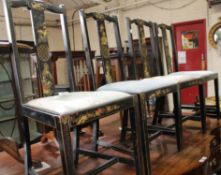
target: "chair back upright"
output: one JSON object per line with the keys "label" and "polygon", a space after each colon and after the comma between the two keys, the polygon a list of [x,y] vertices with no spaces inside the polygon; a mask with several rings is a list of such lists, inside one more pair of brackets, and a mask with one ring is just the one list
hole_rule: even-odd
{"label": "chair back upright", "polygon": [[[164,54],[162,56],[164,55],[166,62],[167,73],[169,74],[173,72],[177,72],[178,71],[178,67],[177,52],[175,43],[174,34],[172,26],[170,26],[165,24],[161,24],[157,26],[160,28],[162,34],[162,38],[163,48],[161,52],[164,51]],[[170,40],[171,43],[169,43],[168,39],[168,35]],[[172,52],[172,57],[171,55]]]}
{"label": "chair back upright", "polygon": [[75,90],[75,85],[72,62],[72,54],[70,49],[70,45],[68,33],[68,28],[65,9],[63,5],[57,6],[41,1],[29,0],[2,0],[3,2],[6,22],[7,26],[7,30],[9,41],[12,46],[13,52],[12,63],[13,73],[15,78],[16,90],[19,102],[21,104],[24,102],[23,97],[23,91],[22,84],[20,80],[21,75],[20,74],[18,61],[19,55],[18,48],[16,42],[16,38],[14,25],[12,13],[12,8],[25,7],[30,13],[30,17],[32,25],[33,37],[35,44],[36,53],[37,59],[37,65],[38,75],[41,87],[41,96],[49,96],[54,95],[55,91],[54,81],[54,77],[52,76],[51,63],[51,58],[49,52],[49,48],[47,30],[45,16],[45,11],[48,11],[54,14],[60,15],[61,26],[64,43],[65,50],[67,59],[69,76],[70,90],[73,91]]}
{"label": "chair back upright", "polygon": [[86,13],[82,10],[79,11],[79,12],[83,42],[87,63],[89,74],[90,81],[92,86],[94,90],[97,88],[95,78],[93,66],[92,61],[91,48],[90,44],[89,37],[87,22],[88,19],[92,19],[95,20],[97,27],[99,41],[100,51],[100,55],[102,62],[103,72],[104,70],[105,83],[111,83],[114,81],[111,68],[111,56],[109,50],[108,40],[105,22],[106,21],[113,24],[115,37],[117,48],[117,55],[113,55],[118,59],[118,63],[120,68],[121,79],[125,81],[125,72],[123,64],[124,60],[124,54],[123,52],[121,40],[119,27],[118,20],[116,16],[109,16],[105,14],[93,12],[94,13]]}
{"label": "chair back upright", "polygon": [[[152,22],[148,22],[144,20],[140,19],[135,19],[131,20],[130,18],[126,18],[127,31],[128,35],[128,41],[129,51],[129,55],[132,60],[133,67],[133,71],[134,79],[138,79],[139,77],[137,69],[136,60],[137,56],[138,56],[142,57],[141,58],[143,69],[142,76],[143,78],[147,78],[153,76],[158,75],[158,72],[156,64],[157,62],[155,58],[154,57],[154,52],[153,54],[154,48],[154,43],[153,45],[154,39],[154,27]],[[135,54],[134,44],[133,40],[134,42],[133,34],[132,25],[135,25],[137,28],[138,33],[139,51],[139,55],[136,52]],[[145,31],[145,27],[148,27],[149,29],[150,38],[151,48],[151,53],[148,53],[148,48],[146,40]]]}

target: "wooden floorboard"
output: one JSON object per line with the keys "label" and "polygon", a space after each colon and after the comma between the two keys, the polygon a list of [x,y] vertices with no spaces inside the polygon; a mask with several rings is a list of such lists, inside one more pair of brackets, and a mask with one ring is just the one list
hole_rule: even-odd
{"label": "wooden floorboard", "polygon": [[[152,169],[153,175],[175,175],[188,174],[188,172],[201,166],[203,164],[198,161],[203,157],[208,157],[210,153],[209,143],[213,137],[210,133],[213,129],[219,127],[219,123],[214,119],[207,119],[207,124],[208,130],[206,134],[201,134],[199,122],[192,122],[188,121],[184,123],[184,148],[181,152],[177,152],[175,138],[166,136],[161,136],[155,140],[150,144],[151,152],[151,159]],[[32,153],[34,159],[39,160],[46,162],[50,164],[51,168],[40,174],[55,175],[62,175],[61,163],[60,156],[58,149],[53,144],[44,144],[38,143],[32,146]],[[9,157],[6,153],[2,152],[0,154],[0,175],[23,175],[23,165],[16,162],[13,158]],[[119,138],[119,128],[120,124],[118,115],[114,117],[102,120],[101,125],[102,130],[106,135],[100,139],[104,140],[108,140],[111,142],[117,142]],[[117,164],[99,174],[104,175],[135,175],[135,168],[124,164]],[[78,174],[82,174],[91,168],[95,167],[101,164],[104,160],[97,159],[93,159],[86,157],[81,156],[80,163],[78,169]],[[81,137],[81,143],[82,147],[87,148],[90,146],[91,139],[89,129],[88,129],[86,134]],[[102,153],[104,151],[114,155],[114,151],[108,151],[101,149]],[[23,150],[20,150],[21,154],[23,154]]]}

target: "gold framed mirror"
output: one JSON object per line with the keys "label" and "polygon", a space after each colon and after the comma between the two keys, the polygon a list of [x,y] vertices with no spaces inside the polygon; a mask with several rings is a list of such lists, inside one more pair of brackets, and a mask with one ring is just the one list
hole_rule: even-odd
{"label": "gold framed mirror", "polygon": [[209,42],[212,46],[213,48],[217,49],[217,44],[218,40],[221,40],[221,17],[219,17],[219,21],[215,24],[213,25],[209,32],[209,37],[208,35],[209,41]]}

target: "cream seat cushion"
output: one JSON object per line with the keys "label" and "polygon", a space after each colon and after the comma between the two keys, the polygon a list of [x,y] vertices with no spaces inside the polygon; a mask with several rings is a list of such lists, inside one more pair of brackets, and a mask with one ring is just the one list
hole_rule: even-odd
{"label": "cream seat cushion", "polygon": [[199,79],[195,77],[187,74],[188,75],[178,74],[172,74],[174,73],[167,75],[164,77],[168,79],[173,79],[175,81],[179,84],[189,82],[197,79]]}
{"label": "cream seat cushion", "polygon": [[160,76],[158,77],[148,78],[140,80],[123,81],[107,84],[99,88],[98,91],[110,91],[108,90],[116,91],[127,92],[125,93],[136,94],[145,93],[164,88],[171,86],[176,86],[177,84],[178,83],[171,78],[168,78],[168,79],[162,76]]}
{"label": "cream seat cushion", "polygon": [[218,74],[212,71],[205,70],[203,71],[184,71],[176,72],[169,74],[172,76],[176,75],[176,76],[180,75],[184,75],[191,76],[194,78],[201,78],[209,76],[217,75]]}
{"label": "cream seat cushion", "polygon": [[22,106],[27,107],[34,109],[41,110],[39,111],[50,113],[61,116],[69,115],[88,110],[95,108],[113,103],[113,102],[129,98],[133,97],[132,96],[128,94],[120,92],[109,91],[107,92],[102,91],[98,92],[73,92],[69,93],[67,92],[60,95],[53,96],[35,99],[30,101]]}

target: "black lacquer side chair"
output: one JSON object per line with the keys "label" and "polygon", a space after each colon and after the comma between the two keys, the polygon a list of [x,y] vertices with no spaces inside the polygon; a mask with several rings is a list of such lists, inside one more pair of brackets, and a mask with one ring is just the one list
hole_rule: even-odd
{"label": "black lacquer side chair", "polygon": [[[97,26],[98,36],[98,42],[100,46],[100,56],[103,62],[102,61],[102,66],[104,74],[104,79],[105,83],[112,83],[114,78],[111,71],[111,60],[109,59],[111,55],[109,54],[109,50],[105,25],[105,22],[108,21],[109,23],[113,23],[116,42],[117,42],[117,54],[114,55],[115,57],[120,58],[119,60],[121,79],[124,80],[126,79],[125,76],[123,64],[123,59],[124,57],[121,43],[119,30],[117,18],[102,14],[96,13],[84,13],[84,11],[80,10],[79,13],[83,43],[85,51],[86,59],[86,66],[87,64],[89,78],[90,86],[92,90],[96,90],[97,88],[95,73],[92,61],[91,49],[88,30],[87,25],[87,21],[88,19],[92,19],[96,22]],[[98,150],[98,144],[102,145],[102,143],[98,141],[99,123],[99,121],[96,121],[93,126],[93,150],[96,151]],[[121,149],[112,145],[111,147],[114,149]],[[79,147],[79,144],[75,146]]]}
{"label": "black lacquer side chair", "polygon": [[[154,24],[150,21],[145,21],[141,19],[131,19],[127,17],[126,20],[126,24],[128,39],[128,54],[130,58],[132,61],[133,66],[132,77],[137,80],[138,79],[154,77],[155,76],[160,75],[158,68],[156,59],[154,58],[149,58],[154,56],[153,52],[154,48]],[[123,121],[122,128],[121,140],[123,141],[125,140],[126,132],[130,130],[126,127],[128,124],[128,119],[125,117]],[[139,47],[135,49],[134,42],[134,35],[133,26],[136,27],[138,35],[138,43]],[[166,98],[162,97],[158,99],[156,99],[156,103],[155,107],[158,106],[163,106],[163,105],[162,101]],[[146,30],[148,34],[149,32],[150,44],[151,46],[149,51],[147,44],[147,40],[146,42],[147,37],[145,32]],[[136,63],[138,59],[141,59],[142,65],[142,69],[138,68]],[[153,127],[149,127],[150,131],[150,132],[154,132]],[[155,97],[151,97],[154,98],[151,100],[155,100]],[[148,100],[150,99],[147,99],[147,106],[148,104]]]}
{"label": "black lacquer side chair", "polygon": [[[98,42],[100,46],[100,54],[99,58],[101,58],[102,62],[102,66],[104,74],[105,83],[112,83],[114,80],[111,69],[111,57],[114,55],[110,55],[109,51],[108,40],[106,30],[106,26],[105,22],[109,22],[109,23],[113,24],[115,37],[117,45],[117,53],[113,56],[119,60],[121,78],[124,80],[126,79],[125,76],[123,64],[124,53],[123,53],[119,30],[118,21],[117,17],[93,12],[91,13],[86,13],[81,9],[79,12],[81,27],[83,42],[86,58],[86,62],[88,69],[89,78],[91,85],[92,89],[96,90],[97,88],[95,74],[93,65],[92,60],[91,49],[87,24],[87,20],[92,19],[96,22],[97,26],[98,36]],[[99,151],[97,146],[107,147],[122,153],[133,154],[132,150],[129,150],[121,145],[115,145],[107,143],[104,141],[99,140],[98,136],[99,126],[99,121],[95,121],[93,129],[93,143],[92,150],[96,152]],[[86,153],[79,146],[79,144],[76,144],[76,150],[78,150],[76,157],[76,165],[78,162],[79,153]],[[124,115],[134,115],[129,111],[124,109]],[[151,162],[149,160],[149,155],[146,156],[147,162]],[[148,145],[148,141],[142,140]],[[130,122],[135,119],[131,118]],[[132,134],[134,131],[132,128]],[[148,147],[147,145],[147,149],[149,150]],[[150,167],[150,164],[147,165]],[[79,143],[79,141],[76,142]]]}
{"label": "black lacquer side chair", "polygon": [[[23,126],[24,139],[25,157],[25,174],[37,174],[32,166],[32,162],[28,118],[32,119],[56,129],[57,139],[59,143],[63,170],[65,175],[71,175],[76,174],[73,157],[75,150],[73,149],[72,142],[70,135],[70,128],[92,123],[93,122],[100,118],[106,117],[119,111],[127,109],[136,116],[132,122],[133,124],[133,140],[134,150],[132,159],[128,159],[121,157],[113,156],[90,151],[90,152],[84,151],[93,157],[99,157],[108,161],[85,174],[89,175],[96,174],[118,162],[135,164],[136,168],[136,174],[143,175],[147,175],[151,174],[148,165],[148,152],[146,144],[144,141],[143,131],[146,126],[142,124],[142,119],[137,106],[137,97],[121,92],[69,92],[59,95],[54,95],[54,85],[50,67],[49,46],[47,36],[47,31],[45,17],[45,12],[48,11],[54,14],[60,15],[61,26],[68,65],[70,89],[74,91],[75,83],[74,85],[73,69],[68,32],[68,28],[65,9],[63,5],[57,6],[40,1],[26,0],[2,0],[4,8],[5,19],[7,26],[7,30],[9,41],[12,46],[13,51],[12,64],[13,73],[15,77],[16,93],[20,106],[18,110],[23,118],[22,124]],[[32,100],[25,104],[24,105],[22,96],[23,90],[20,80],[19,67],[18,60],[19,54],[16,42],[16,37],[14,29],[12,11],[13,8],[21,8],[19,7],[25,8],[30,11],[33,32],[37,56],[39,74],[41,78],[42,90],[47,97],[40,98]]]}
{"label": "black lacquer side chair", "polygon": [[[183,117],[182,116],[182,121],[192,118],[192,119],[196,118],[201,120],[202,130],[203,133],[207,132],[206,131],[206,120],[205,105],[205,101],[204,92],[205,90],[203,85],[199,83],[198,78],[193,77],[189,75],[177,75],[173,76],[172,74],[164,75],[166,74],[166,70],[164,68],[164,59],[163,61],[164,54],[168,56],[169,56],[170,52],[168,43],[167,39],[167,35],[166,31],[162,30],[162,39],[163,47],[160,46],[161,42],[159,39],[159,37],[161,26],[154,23],[155,29],[154,35],[155,41],[154,39],[155,52],[154,50],[155,57],[158,62],[160,73],[162,75],[166,76],[167,78],[171,78],[175,80],[179,84],[180,90],[186,88],[194,86],[198,86],[199,91],[200,105],[200,116],[190,115]],[[155,115],[155,117],[154,122],[158,122],[161,123],[162,119],[165,118],[169,118],[173,117],[173,114],[167,113],[161,113],[157,115]],[[171,72],[172,70],[172,60],[170,60],[172,59],[166,60],[166,66],[167,72]],[[175,66],[178,66],[177,62],[174,62]],[[165,48],[166,45],[166,50]]]}
{"label": "black lacquer side chair", "polygon": [[[201,122],[202,128],[202,132],[205,133],[206,131],[206,118],[205,97],[205,90],[204,83],[208,81],[213,79],[215,84],[215,93],[217,98],[219,93],[218,90],[218,74],[210,71],[187,71],[177,72],[178,70],[178,66],[177,53],[176,49],[175,44],[172,27],[164,24],[160,24],[160,25],[155,24],[156,38],[156,54],[159,62],[160,68],[162,75],[166,74],[164,69],[163,68],[163,64],[164,62],[163,57],[165,57],[167,71],[168,73],[167,77],[171,77],[176,79],[180,85],[180,89],[182,89],[194,86],[198,86],[199,92],[200,109],[200,116],[192,115],[194,116],[186,116],[181,119],[184,121],[188,119],[200,120]],[[162,34],[163,48],[159,48],[159,40],[158,36],[159,34],[159,30],[160,29]],[[219,118],[219,105],[216,106],[217,118]],[[168,34],[169,34],[171,41],[171,48],[168,41]],[[183,108],[189,109],[193,109],[193,107],[188,106]],[[173,59],[172,61],[172,56],[169,54],[172,48]],[[161,115],[161,117],[169,117],[166,115]],[[190,77],[186,79],[185,77]],[[174,63],[174,67],[173,69],[173,65]]]}
{"label": "black lacquer side chair", "polygon": [[[128,38],[129,54],[133,61],[135,63],[138,56],[142,58],[144,74],[143,72],[143,78],[148,78],[160,75],[160,71],[156,56],[154,50],[155,52],[155,39],[154,35],[155,31],[155,25],[150,20],[149,22],[141,19],[134,19],[126,18],[126,19]],[[183,127],[178,124],[179,120],[175,120],[175,124],[173,124],[170,126],[165,127],[160,125],[156,122],[155,121],[159,112],[157,111],[162,110],[165,100],[165,96],[162,96],[156,99],[154,116],[153,120],[152,125],[148,125],[148,129],[149,133],[154,133],[167,134],[172,135],[172,134],[168,129],[168,128],[179,127]],[[134,52],[133,36],[134,34],[132,29],[132,25],[135,25],[137,29],[138,33],[139,49],[138,54]],[[148,49],[146,41],[147,36],[145,32],[146,28],[149,30],[149,35],[151,44],[151,48],[149,51]],[[175,108],[179,110],[179,102],[178,104],[174,103],[174,110]],[[153,137],[150,137],[150,140],[155,138],[158,134],[153,134]],[[175,132],[176,136],[177,137],[181,137],[179,132]],[[135,66],[134,69],[135,74],[136,76],[137,71]],[[178,150],[180,149],[179,146],[179,140],[177,143]],[[173,98],[176,99],[175,95]],[[148,98],[147,100],[147,105],[148,103]],[[126,126],[126,124],[123,125]]]}
{"label": "black lacquer side chair", "polygon": [[[123,61],[124,57],[123,48],[121,42],[120,34],[119,30],[118,21],[116,17],[112,17],[107,15],[101,15],[98,13],[89,13],[87,14],[82,11],[80,11],[81,31],[82,31],[83,43],[85,50],[86,59],[87,65],[89,72],[89,77],[91,84],[92,89],[95,90],[97,89],[95,74],[92,62],[91,63],[92,58],[90,54],[91,53],[91,49],[90,44],[87,25],[87,21],[88,19],[92,19],[96,22],[99,39],[100,53],[99,59],[103,59],[102,66],[104,74],[104,82],[102,83],[108,83],[113,82],[114,78],[111,71],[111,66],[105,66],[111,64],[111,59],[110,61],[109,57],[117,57],[117,58],[119,62],[120,70],[120,76],[122,80],[126,80],[125,71],[123,64],[124,60]],[[109,42],[107,40],[106,32],[105,23],[106,22],[113,24],[114,30],[114,34],[117,46],[117,53],[112,55],[109,55],[108,50],[108,45],[105,44],[105,42]],[[99,123],[99,121],[97,125],[95,122],[95,127],[97,127],[94,131],[94,149],[97,150],[97,145],[98,147],[96,140],[98,139]],[[127,110],[124,114],[125,115],[127,114]]]}
{"label": "black lacquer side chair", "polygon": [[[141,80],[130,80],[117,82],[113,82],[111,70],[111,56],[109,52],[109,49],[107,35],[105,21],[109,21],[109,22],[113,23],[116,38],[118,59],[123,77],[122,79],[125,80],[124,69],[123,62],[124,64],[124,54],[123,54],[117,17],[108,16],[104,14],[94,13],[85,13],[82,11],[80,11],[80,20],[82,29],[82,33],[87,62],[90,63],[89,66],[92,66],[91,59],[91,50],[87,25],[87,18],[93,18],[97,24],[98,34],[98,39],[100,47],[100,52],[102,60],[102,64],[107,84],[99,88],[98,91],[108,91],[110,90],[126,92],[130,94],[137,95],[139,102],[138,101],[139,106],[139,110],[144,119],[143,124],[145,125],[147,124],[146,119],[146,98],[154,94],[158,97],[162,96],[171,92],[174,92],[174,99],[177,105],[176,112],[177,116],[176,120],[177,125],[175,131],[170,128],[164,128],[153,135],[156,137],[162,132],[167,132],[171,134],[176,134],[177,138],[177,144],[179,151],[182,146],[182,129],[180,121],[179,95],[176,82],[172,80],[167,80],[164,78],[159,77],[153,78],[148,78]],[[143,133],[145,136],[145,141],[147,144],[149,140],[147,130]],[[134,117],[133,115],[130,115],[130,119]],[[93,70],[89,74],[93,75]]]}
{"label": "black lacquer side chair", "polygon": [[[168,60],[167,62],[168,66],[167,66],[169,69],[169,63],[173,61],[175,63],[174,70],[173,72],[171,68],[170,69],[170,74],[177,75],[175,74],[188,75],[194,76],[199,78],[201,83],[205,83],[212,80],[213,81],[214,81],[215,102],[215,106],[214,107],[210,107],[206,106],[206,111],[214,111],[211,113],[215,114],[214,118],[215,117],[218,119],[220,119],[220,114],[219,97],[219,86],[218,73],[211,71],[207,70],[191,71],[179,71],[178,60],[178,56],[175,43],[174,32],[172,26],[161,24],[160,26],[163,36],[163,42],[165,53],[166,60]],[[173,55],[173,60],[172,59],[169,54],[169,48],[167,36],[167,30],[169,33],[169,37],[170,35],[172,49]],[[183,105],[182,107],[188,109],[193,109],[193,106],[187,106]],[[171,58],[171,61],[168,61],[170,60]]]}

